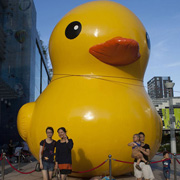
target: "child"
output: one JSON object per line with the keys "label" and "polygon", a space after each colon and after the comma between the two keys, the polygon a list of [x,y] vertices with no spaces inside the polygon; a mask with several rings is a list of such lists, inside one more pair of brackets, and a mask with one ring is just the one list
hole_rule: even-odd
{"label": "child", "polygon": [[141,161],[141,160],[145,162],[145,164],[149,164],[149,162],[144,159],[143,154],[139,151],[138,147],[141,147],[139,134],[134,134],[133,138],[133,142],[132,142],[127,145],[132,147],[132,158],[136,158],[137,159],[137,163],[135,167],[139,170],[141,171],[142,170],[140,166],[139,165]]}
{"label": "child", "polygon": [[170,178],[170,170],[171,158],[170,160],[169,155],[167,151],[163,152],[163,154],[164,158],[161,160],[166,160],[162,162],[163,164],[163,173],[166,180],[169,180]]}

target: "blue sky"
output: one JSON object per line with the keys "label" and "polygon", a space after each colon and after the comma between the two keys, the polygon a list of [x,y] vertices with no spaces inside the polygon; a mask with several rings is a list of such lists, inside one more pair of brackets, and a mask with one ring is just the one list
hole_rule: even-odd
{"label": "blue sky", "polygon": [[[141,20],[150,36],[151,44],[151,54],[148,66],[146,70],[144,81],[144,85],[147,86],[147,81],[151,79],[154,76],[171,76],[171,78],[175,84],[174,90],[175,92],[175,96],[180,96],[180,0],[117,0],[113,0],[125,6],[135,13],[137,17]],[[73,8],[79,5],[90,1],[86,0],[34,0],[35,5],[37,13],[37,28],[40,35],[40,38],[44,41],[45,45],[48,45],[49,39],[52,31],[55,26],[62,17],[69,11]]]}

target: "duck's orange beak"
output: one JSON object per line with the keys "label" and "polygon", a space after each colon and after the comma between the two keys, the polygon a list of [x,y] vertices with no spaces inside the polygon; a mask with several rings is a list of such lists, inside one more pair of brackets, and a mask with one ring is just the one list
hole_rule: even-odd
{"label": "duck's orange beak", "polygon": [[129,39],[120,37],[116,37],[112,39],[107,41],[104,43],[93,46],[89,49],[90,54],[91,54],[101,61],[108,64],[117,66],[121,66],[130,64],[136,61],[140,58],[139,47],[139,46],[138,42],[132,39]]}

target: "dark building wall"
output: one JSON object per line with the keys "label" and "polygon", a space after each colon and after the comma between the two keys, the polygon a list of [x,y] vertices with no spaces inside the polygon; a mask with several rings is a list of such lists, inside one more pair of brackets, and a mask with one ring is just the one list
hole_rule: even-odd
{"label": "dark building wall", "polygon": [[[148,89],[148,93],[149,95],[152,99],[157,98],[164,98],[169,97],[169,93],[165,85],[166,82],[171,82],[173,81],[169,78],[171,77],[164,77],[156,76],[158,77],[153,77],[152,79],[147,82]],[[173,92],[173,88],[171,91]]]}
{"label": "dark building wall", "polygon": [[[0,124],[0,137],[0,144],[3,144],[12,139],[16,142],[20,138],[17,131],[17,115],[19,110],[25,103],[35,101],[35,100],[41,92],[40,92],[42,81],[43,78],[48,79],[46,83],[45,81],[45,86],[47,86],[49,77],[47,65],[43,51],[41,42],[40,42],[36,28],[36,12],[34,4],[32,0],[27,3],[23,3],[23,1],[17,0],[10,0],[6,3],[6,7],[0,3],[0,20],[1,18],[0,27],[4,31],[5,45],[4,49],[5,53],[4,59],[0,61]],[[37,58],[41,65],[43,63],[46,69],[45,77],[42,78],[38,81],[36,77],[37,74],[42,74],[42,66],[36,68],[37,62],[36,64]],[[36,93],[35,88],[35,84],[39,82],[39,93]],[[39,59],[35,56],[38,52],[40,54]],[[39,48],[37,53],[37,47]]]}

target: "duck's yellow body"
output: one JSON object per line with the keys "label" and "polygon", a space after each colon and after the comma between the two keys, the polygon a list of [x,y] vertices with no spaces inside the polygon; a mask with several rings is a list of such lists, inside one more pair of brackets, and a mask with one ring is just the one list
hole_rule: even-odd
{"label": "duck's yellow body", "polygon": [[[71,11],[58,23],[53,32],[50,41],[50,53],[54,74],[51,82],[45,90],[35,102],[24,105],[19,112],[18,117],[18,129],[21,136],[28,144],[33,155],[38,159],[40,141],[46,138],[45,130],[48,126],[52,126],[55,130],[54,139],[59,139],[56,130],[60,127],[65,127],[68,131],[68,136],[73,139],[74,145],[72,154],[73,168],[74,171],[82,171],[90,169],[98,165],[102,162],[107,159],[109,154],[114,158],[126,161],[132,161],[131,154],[132,149],[126,145],[132,141],[133,134],[143,131],[146,135],[146,141],[151,147],[151,156],[152,158],[160,146],[162,126],[161,120],[149,98],[143,86],[143,78],[149,55],[149,51],[145,28],[134,14],[126,8],[120,4],[108,1],[95,1],[80,6]],[[123,51],[118,55],[124,54],[125,58],[115,59],[115,63],[111,63],[111,57],[108,53],[109,61],[104,62],[104,56],[99,58],[89,49],[115,37],[122,37],[125,42],[127,38],[139,44],[139,55],[133,61],[126,64],[126,58],[131,52],[126,45],[122,44]],[[112,175],[117,176],[132,171],[132,165],[114,162],[112,164]],[[108,163],[97,169],[89,173],[79,174],[71,174],[74,176],[89,177],[108,173]],[[68,31],[67,26],[75,20],[75,25],[70,26]],[[109,45],[105,44],[105,48],[109,48]],[[80,28],[80,32],[76,33],[78,28]],[[118,43],[123,41],[118,38]]]}

